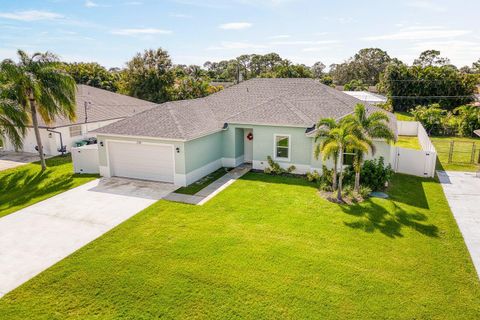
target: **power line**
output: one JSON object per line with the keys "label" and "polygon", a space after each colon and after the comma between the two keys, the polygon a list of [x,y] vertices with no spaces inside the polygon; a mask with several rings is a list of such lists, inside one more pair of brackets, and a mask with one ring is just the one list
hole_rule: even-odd
{"label": "power line", "polygon": [[444,99],[454,99],[465,98],[469,98],[474,99],[474,96],[472,95],[468,95],[466,96],[391,96],[388,98],[403,98],[416,99],[420,98],[431,99],[435,98]]}

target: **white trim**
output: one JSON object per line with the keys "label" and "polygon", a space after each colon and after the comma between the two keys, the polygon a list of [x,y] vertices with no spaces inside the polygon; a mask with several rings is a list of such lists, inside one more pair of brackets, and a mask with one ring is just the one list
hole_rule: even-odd
{"label": "white trim", "polygon": [[[302,164],[288,163],[283,163],[279,162],[278,164],[284,169],[289,169],[287,168],[293,165],[296,167],[295,171],[292,173],[301,174],[305,174],[314,170],[316,170],[320,172],[318,168],[313,168],[309,165]],[[258,170],[264,170],[267,166],[268,168],[268,163],[265,159],[265,161],[253,160],[252,164],[252,168]]]}
{"label": "white trim", "polygon": [[236,158],[235,159],[235,167],[236,167],[244,163],[244,155],[242,155]]}
{"label": "white trim", "polygon": [[136,139],[144,139],[161,140],[166,141],[185,142],[192,141],[198,139],[217,133],[224,131],[226,130],[224,129],[216,129],[216,130],[208,132],[196,137],[189,139],[182,139],[168,138],[156,137],[148,136],[132,135],[112,134],[97,132],[94,131],[96,130],[91,131],[92,134],[96,134],[96,136],[111,137],[131,138]]}
{"label": "white trim", "polygon": [[[274,133],[273,146],[273,158],[274,160],[279,161],[290,162],[291,160],[291,154],[292,150],[291,145],[291,135],[289,134],[282,134]],[[276,138],[279,137],[288,137],[288,157],[286,158],[278,157],[276,156],[277,152],[277,143]]]}
{"label": "white trim", "polygon": [[222,159],[218,159],[212,162],[211,162],[206,165],[192,171],[186,174],[185,181],[186,185],[189,185],[195,182],[214,171],[220,169],[222,166]]}
{"label": "white trim", "polygon": [[99,172],[100,176],[108,178],[112,177],[111,176],[110,171],[108,166],[99,166]]}
{"label": "white trim", "polygon": [[[96,132],[94,130],[89,133],[94,134],[96,134],[97,138],[100,136],[105,138],[106,141],[109,137],[130,138],[133,139],[141,139],[160,140],[166,141],[181,142],[185,142],[188,140],[177,139],[173,139],[156,137],[140,136],[128,135],[112,134],[108,134]],[[120,141],[127,141],[125,140],[117,140]]]}
{"label": "white trim", "polygon": [[240,125],[248,127],[249,126],[258,126],[279,127],[298,128],[306,128],[304,129],[311,127],[314,123],[311,125],[287,125],[271,123],[259,123],[251,122],[247,123],[237,122],[229,122],[227,121],[228,124],[236,125]]}
{"label": "white trim", "polygon": [[[106,156],[106,160],[107,164],[106,169],[108,171],[104,172],[107,173],[106,177],[111,177],[112,175],[112,169],[110,161],[109,148],[109,143],[119,143],[136,144],[140,144],[158,146],[163,146],[171,148],[171,152],[173,163],[173,170],[174,184],[175,182],[176,171],[175,150],[175,146],[172,144],[146,142],[139,140],[135,141],[127,140],[109,140],[105,139],[104,141],[104,145]],[[99,148],[103,148],[100,145]],[[100,172],[102,172],[101,170],[100,168]]]}
{"label": "white trim", "polygon": [[174,177],[174,184],[179,186],[186,187],[187,185],[186,180],[187,182],[186,175],[184,174],[175,174]]}
{"label": "white trim", "polygon": [[235,158],[223,158],[221,160],[223,168],[224,167],[235,167]]}

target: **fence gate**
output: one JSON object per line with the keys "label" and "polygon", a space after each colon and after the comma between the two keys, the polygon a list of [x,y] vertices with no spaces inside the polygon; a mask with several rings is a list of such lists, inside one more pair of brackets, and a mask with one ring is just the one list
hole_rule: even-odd
{"label": "fence gate", "polygon": [[399,147],[396,147],[395,160],[395,172],[403,173],[423,177],[433,177],[435,172],[436,154],[435,152],[421,150],[417,150]]}

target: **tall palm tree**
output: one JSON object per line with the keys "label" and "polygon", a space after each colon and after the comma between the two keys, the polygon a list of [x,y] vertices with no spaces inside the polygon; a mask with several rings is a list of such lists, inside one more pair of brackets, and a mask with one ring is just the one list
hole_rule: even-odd
{"label": "tall palm tree", "polygon": [[36,53],[30,56],[22,50],[18,50],[18,54],[19,62],[17,63],[9,59],[4,60],[0,65],[0,72],[4,78],[8,80],[16,103],[29,113],[36,137],[38,150],[40,158],[42,170],[46,170],[46,165],[43,152],[43,146],[40,136],[38,120],[38,113],[46,124],[50,123],[58,116],[63,116],[72,121],[75,119],[76,103],[75,104],[76,85],[74,79],[63,70],[57,57],[49,52],[43,53]]}
{"label": "tall palm tree", "polygon": [[325,137],[325,140],[323,141],[321,151],[328,153],[333,150],[337,150],[338,158],[337,160],[340,165],[338,176],[337,201],[342,201],[343,173],[344,152],[348,149],[360,150],[363,152],[368,152],[369,147],[368,143],[358,138],[352,125],[352,123],[341,121],[336,128],[331,129]]}
{"label": "tall palm tree", "polygon": [[[385,112],[380,111],[376,111],[368,115],[365,106],[362,104],[357,104],[353,114],[343,119],[345,123],[351,126],[353,132],[359,140],[364,142],[369,148],[367,149],[371,150],[373,155],[375,153],[375,149],[371,139],[384,139],[389,143],[395,139],[395,135],[388,125],[389,119]],[[360,186],[360,173],[362,164],[363,164],[365,151],[353,149],[355,153],[353,166],[355,173],[355,189],[358,193]]]}
{"label": "tall palm tree", "polygon": [[26,131],[26,126],[28,122],[28,116],[24,109],[13,101],[9,99],[2,96],[2,92],[0,90],[0,137],[3,136],[9,139],[15,149],[21,148],[23,139],[25,135]]}
{"label": "tall palm tree", "polygon": [[[323,160],[326,160],[332,158],[334,159],[332,183],[332,189],[335,190],[337,189],[338,163],[338,149],[331,147],[328,149],[324,149],[324,145],[325,139],[320,143],[316,144],[314,151],[315,160],[318,159],[321,153],[323,156]],[[315,136],[315,142],[322,139],[326,138],[331,130],[338,127],[337,122],[332,118],[324,118],[319,121],[316,126],[318,129]]]}

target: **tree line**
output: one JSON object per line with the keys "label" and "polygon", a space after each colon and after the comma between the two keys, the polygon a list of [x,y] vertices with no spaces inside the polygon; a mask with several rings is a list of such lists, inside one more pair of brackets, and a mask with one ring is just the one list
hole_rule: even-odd
{"label": "tree line", "polygon": [[329,86],[342,86],[346,90],[375,90],[388,96],[394,111],[403,111],[408,110],[420,104],[439,103],[444,109],[451,109],[472,101],[472,96],[476,89],[476,84],[480,82],[480,59],[469,66],[465,66],[459,69],[450,63],[449,59],[441,56],[438,50],[426,50],[410,66],[378,48],[363,48],[344,62],[330,65],[328,71],[326,65],[319,60],[311,66],[293,63],[276,53],[260,54],[245,54],[229,60],[207,61],[202,66],[173,64],[168,52],[160,48],[137,53],[123,68],[107,69],[97,63],[64,63],[64,68],[77,82],[159,103],[174,100],[189,99],[202,97],[222,89],[221,82],[235,82],[259,77],[268,78],[315,78]]}

